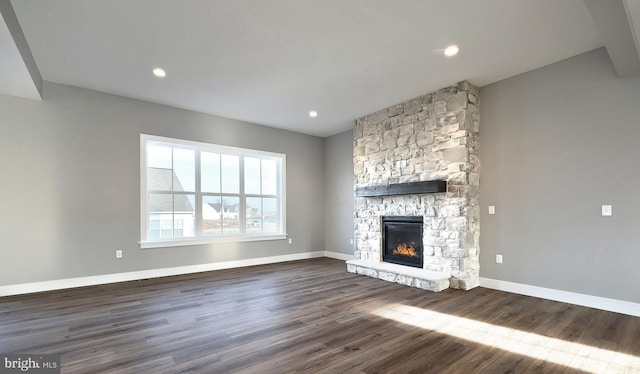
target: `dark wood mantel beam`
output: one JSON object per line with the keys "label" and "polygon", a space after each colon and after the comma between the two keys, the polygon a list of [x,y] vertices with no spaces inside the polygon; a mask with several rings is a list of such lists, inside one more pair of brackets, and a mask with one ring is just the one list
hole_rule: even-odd
{"label": "dark wood mantel beam", "polygon": [[380,196],[403,195],[414,194],[437,193],[447,192],[447,182],[444,180],[435,180],[433,181],[427,181],[402,183],[387,185],[357,187],[355,193],[356,197],[371,197]]}

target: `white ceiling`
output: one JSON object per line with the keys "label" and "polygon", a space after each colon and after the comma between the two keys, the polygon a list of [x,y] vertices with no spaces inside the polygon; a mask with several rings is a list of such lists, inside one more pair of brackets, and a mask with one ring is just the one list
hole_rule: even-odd
{"label": "white ceiling", "polygon": [[[377,110],[465,79],[481,86],[558,61],[603,45],[583,0],[183,0],[13,0],[13,5],[43,79],[223,116],[319,136],[328,136],[352,128],[354,119]],[[453,58],[443,57],[442,50],[449,44],[460,45],[460,54]],[[166,69],[167,77],[163,79],[153,77],[150,70],[157,65]],[[319,116],[314,119],[308,117],[309,110],[318,110]]]}

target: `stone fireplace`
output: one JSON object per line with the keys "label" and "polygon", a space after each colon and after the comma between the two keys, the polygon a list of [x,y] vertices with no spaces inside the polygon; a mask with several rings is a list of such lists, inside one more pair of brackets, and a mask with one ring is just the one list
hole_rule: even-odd
{"label": "stone fireplace", "polygon": [[[347,262],[348,271],[429,290],[438,291],[451,287],[467,290],[479,285],[479,187],[480,165],[478,154],[479,114],[478,88],[465,81],[457,84],[379,111],[356,120],[354,132],[354,164],[356,199],[354,213],[355,247],[355,259]],[[387,227],[397,223],[392,217],[409,217],[422,225],[421,240],[409,239],[408,243],[395,243],[398,239],[393,237],[389,243]],[[385,262],[390,247],[401,245],[400,251],[411,252],[411,242],[421,250],[421,265],[414,258],[401,264],[407,257],[400,257],[400,261]],[[421,188],[424,183],[437,183],[438,188],[433,190]]]}

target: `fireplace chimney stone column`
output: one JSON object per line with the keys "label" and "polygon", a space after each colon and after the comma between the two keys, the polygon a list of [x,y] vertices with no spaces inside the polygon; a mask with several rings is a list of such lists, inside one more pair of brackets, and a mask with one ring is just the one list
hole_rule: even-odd
{"label": "fireplace chimney stone column", "polygon": [[419,216],[424,217],[424,270],[449,274],[449,287],[467,290],[479,286],[479,199],[480,165],[478,150],[479,134],[479,107],[478,88],[468,82],[464,81],[429,94],[412,99],[357,119],[354,131],[354,149],[353,154],[355,181],[354,188],[361,187],[434,180],[447,180],[447,192],[439,193],[373,197],[357,197],[354,210],[355,258],[359,260],[381,261],[381,216]]}

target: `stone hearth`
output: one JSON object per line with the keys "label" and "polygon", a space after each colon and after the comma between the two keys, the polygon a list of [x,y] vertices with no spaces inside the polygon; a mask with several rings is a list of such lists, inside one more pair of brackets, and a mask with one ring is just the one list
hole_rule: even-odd
{"label": "stone hearth", "polygon": [[[478,154],[479,114],[478,88],[464,81],[457,84],[368,115],[357,120],[354,131],[354,160],[355,188],[434,180],[447,180],[447,192],[367,197],[356,197],[354,223],[356,245],[355,260],[347,262],[348,271],[438,292],[448,287],[467,290],[478,286],[479,280],[479,187],[480,165]],[[381,220],[382,216],[423,216],[423,269],[383,263],[381,252]]]}

